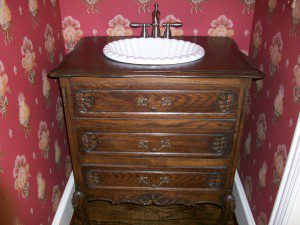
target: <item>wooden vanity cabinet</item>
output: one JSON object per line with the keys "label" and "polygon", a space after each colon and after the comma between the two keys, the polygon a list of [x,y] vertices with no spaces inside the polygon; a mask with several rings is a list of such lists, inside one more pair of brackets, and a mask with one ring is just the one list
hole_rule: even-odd
{"label": "wooden vanity cabinet", "polygon": [[90,224],[85,208],[86,201],[96,200],[108,201],[115,204],[130,203],[144,206],[151,205],[159,206],[178,204],[193,206],[203,203],[217,204],[223,209],[218,224],[226,224],[231,213],[235,207],[235,201],[232,192],[233,183],[243,126],[243,117],[249,106],[249,89],[253,78],[258,79],[262,78],[263,74],[251,66],[233,41],[227,38],[186,37],[182,39],[200,44],[207,51],[204,58],[194,62],[170,66],[146,66],[126,64],[115,62],[105,57],[102,52],[104,45],[114,39],[106,37],[89,37],[81,40],[72,52],[68,54],[60,65],[50,73],[50,77],[59,78],[62,92],[76,187],[72,202],[76,212],[83,224]]}

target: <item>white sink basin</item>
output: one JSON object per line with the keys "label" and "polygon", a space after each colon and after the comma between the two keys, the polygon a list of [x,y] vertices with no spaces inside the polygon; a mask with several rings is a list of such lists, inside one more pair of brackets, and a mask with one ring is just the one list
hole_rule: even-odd
{"label": "white sink basin", "polygon": [[126,39],[122,40],[114,41],[108,44],[104,47],[103,52],[107,57],[116,61],[133,64],[154,65],[160,65],[177,64],[189,62],[202,58],[206,54],[203,48],[197,44],[186,41],[173,39],[157,38],[133,38],[131,39]]}

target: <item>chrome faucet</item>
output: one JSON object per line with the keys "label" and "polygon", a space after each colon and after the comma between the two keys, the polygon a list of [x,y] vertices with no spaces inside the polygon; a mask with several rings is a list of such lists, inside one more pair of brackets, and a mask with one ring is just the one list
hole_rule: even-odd
{"label": "chrome faucet", "polygon": [[[154,5],[155,9],[152,13],[152,22],[151,24],[147,23],[131,23],[130,26],[131,27],[133,28],[142,27],[141,37],[146,38],[150,35],[148,35],[147,27],[152,26],[152,31],[151,36],[154,38],[159,38],[161,37],[160,32],[160,11],[158,10],[158,6],[159,6],[157,3]],[[181,27],[184,25],[183,24],[179,22],[174,22],[176,23],[170,23],[162,24],[163,27],[165,27],[165,29],[163,37],[171,39],[172,37],[171,27]]]}

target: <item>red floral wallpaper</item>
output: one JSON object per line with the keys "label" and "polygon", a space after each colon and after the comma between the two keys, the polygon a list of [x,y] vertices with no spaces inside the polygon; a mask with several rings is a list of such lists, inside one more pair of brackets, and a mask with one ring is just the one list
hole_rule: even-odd
{"label": "red floral wallpaper", "polygon": [[51,224],[54,215],[65,187],[66,182],[71,171],[70,157],[68,155],[68,149],[63,114],[62,102],[58,87],[58,82],[47,78],[47,72],[59,63],[64,54],[63,39],[61,33],[61,20],[58,1],[54,0],[46,1],[30,0],[14,1],[0,0],[0,200],[0,224],[16,225]]}
{"label": "red floral wallpaper", "polygon": [[[157,2],[161,13],[161,23],[169,22],[180,21],[185,25],[181,28],[172,28],[173,35],[197,35],[224,36],[233,37],[238,44],[241,50],[248,52],[255,0],[224,0],[220,1],[214,0],[121,0],[64,0],[60,2],[62,18],[62,24],[66,50],[71,51],[75,43],[83,36],[101,35],[118,36],[125,36],[140,35],[141,29],[133,29],[129,27],[130,22],[151,22],[152,18],[151,13],[154,9],[153,5]],[[148,28],[149,33],[152,31]]]}
{"label": "red floral wallpaper", "polygon": [[241,156],[239,173],[241,177],[247,197],[257,224],[262,225],[268,224],[271,213],[283,173],[298,116],[300,109],[300,0],[294,10],[288,5],[286,0],[257,0],[255,10],[249,55],[253,63],[263,71],[266,75],[265,79],[254,82],[252,86],[250,104],[246,121]]}

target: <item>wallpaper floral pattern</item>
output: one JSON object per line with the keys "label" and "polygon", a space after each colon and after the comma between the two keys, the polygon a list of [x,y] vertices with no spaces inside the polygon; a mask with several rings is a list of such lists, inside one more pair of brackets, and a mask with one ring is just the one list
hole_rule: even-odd
{"label": "wallpaper floral pattern", "polygon": [[61,20],[58,1],[54,0],[48,1],[31,0],[17,1],[0,0],[0,131],[0,196],[1,200],[0,207],[0,223],[4,225],[20,224],[24,225],[35,224],[51,224],[55,212],[71,171],[71,162],[68,151],[68,146],[64,124],[63,109],[57,81],[51,80],[47,77],[47,72],[53,67],[57,65],[64,54],[63,38],[61,34]]}
{"label": "wallpaper floral pattern", "polygon": [[251,93],[251,102],[250,113],[246,119],[243,141],[243,148],[241,152],[241,158],[239,171],[247,197],[257,224],[262,225],[267,225],[269,220],[283,173],[295,127],[300,109],[300,85],[300,63],[300,0],[294,10],[289,6],[285,0],[269,0],[267,1],[257,0],[255,8],[250,48],[250,60],[266,74],[266,79],[253,82]]}
{"label": "wallpaper floral pattern", "polygon": [[[173,35],[176,36],[188,35],[221,36],[231,37],[235,39],[241,50],[247,53],[249,48],[250,36],[255,0],[224,0],[220,1],[212,0],[172,0],[171,2],[167,0],[72,0],[65,0],[60,2],[62,18],[63,35],[67,52],[71,51],[76,43],[81,37],[86,36],[100,35],[105,36],[131,36],[140,34],[140,29],[133,29],[128,26],[132,22],[151,22],[151,13],[154,9],[153,5],[157,2],[161,13],[161,23],[172,22],[181,22],[185,25],[181,28],[171,28]],[[151,27],[147,29],[151,34]],[[165,30],[161,27],[161,34]]]}

